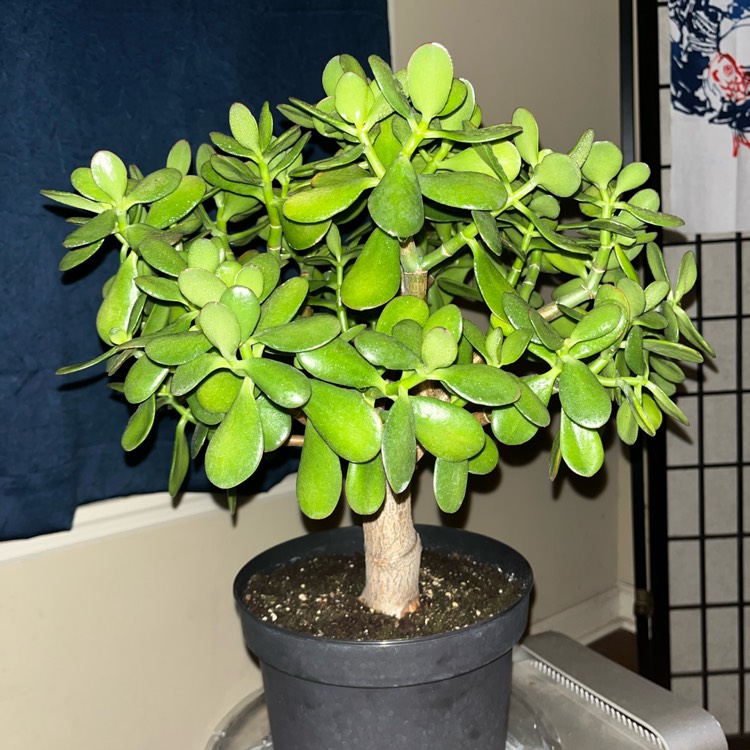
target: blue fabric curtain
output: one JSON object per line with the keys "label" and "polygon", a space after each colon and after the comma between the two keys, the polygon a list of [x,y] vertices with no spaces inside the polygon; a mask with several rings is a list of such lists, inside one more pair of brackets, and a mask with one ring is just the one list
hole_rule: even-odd
{"label": "blue fabric curtain", "polygon": [[[293,95],[313,102],[322,97],[320,74],[329,57],[346,51],[364,62],[370,53],[389,58],[386,0],[226,0],[222,3],[176,0],[99,3],[70,0],[11,0],[4,4],[0,41],[0,155],[2,166],[0,212],[2,223],[0,410],[2,419],[0,477],[0,541],[70,528],[75,506],[96,499],[166,489],[172,446],[173,424],[163,423],[152,440],[134,455],[124,454],[118,443],[130,411],[106,386],[106,377],[97,369],[64,378],[53,375],[59,366],[89,359],[101,352],[94,326],[98,290],[114,268],[115,259],[108,255],[65,276],[56,269],[67,227],[56,210],[38,194],[41,188],[69,190],[69,174],[75,167],[87,165],[96,149],[108,149],[147,172],[162,166],[170,146],[183,136],[196,148],[213,129],[228,133],[227,114],[232,101],[242,101],[257,112],[265,99],[275,106]],[[249,491],[263,491],[295,467],[296,456],[291,453],[269,464],[253,478]],[[208,488],[199,471],[188,482],[189,489]]]}

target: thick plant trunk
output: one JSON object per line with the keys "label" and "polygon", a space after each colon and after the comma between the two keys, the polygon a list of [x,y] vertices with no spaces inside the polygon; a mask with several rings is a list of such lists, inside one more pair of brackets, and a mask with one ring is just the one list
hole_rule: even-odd
{"label": "thick plant trunk", "polygon": [[396,496],[386,482],[386,498],[378,514],[363,523],[365,550],[366,583],[361,599],[366,605],[379,612],[399,618],[408,613],[416,610],[419,604],[419,575],[422,545],[413,523],[410,490]]}
{"label": "thick plant trunk", "polygon": [[[417,609],[419,605],[419,579],[422,545],[413,523],[410,487],[397,496],[386,480],[386,496],[379,513],[363,523],[365,552],[366,584],[360,598],[363,603],[378,612],[399,618]],[[428,287],[428,276],[426,272],[418,268],[416,247],[412,239],[401,245],[401,293],[426,299]]]}

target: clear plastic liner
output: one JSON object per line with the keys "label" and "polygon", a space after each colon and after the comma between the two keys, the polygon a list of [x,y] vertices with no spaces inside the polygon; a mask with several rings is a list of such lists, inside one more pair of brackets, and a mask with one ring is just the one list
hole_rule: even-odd
{"label": "clear plastic liner", "polygon": [[[264,697],[261,691],[250,696],[239,704],[224,719],[217,730],[212,734],[206,750],[273,750],[273,746]],[[532,708],[528,697],[523,692],[514,688],[511,698],[506,750],[564,750],[561,742],[541,712]]]}

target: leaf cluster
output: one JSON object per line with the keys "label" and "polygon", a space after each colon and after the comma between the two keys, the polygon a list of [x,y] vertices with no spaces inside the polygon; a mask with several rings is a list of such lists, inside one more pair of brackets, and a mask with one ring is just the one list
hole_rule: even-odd
{"label": "leaf cluster", "polygon": [[[680,362],[699,362],[712,352],[680,304],[696,282],[695,259],[686,254],[674,283],[668,275],[655,228],[680,225],[679,219],[659,211],[659,196],[646,186],[650,169],[642,163],[624,165],[620,149],[587,131],[567,154],[540,148],[537,124],[530,112],[519,108],[509,124],[483,126],[472,83],[454,76],[452,60],[443,46],[428,43],[415,51],[405,69],[394,72],[381,58],[370,57],[370,75],[349,55],[334,57],[323,71],[324,98],[313,104],[294,99],[280,108],[293,126],[278,135],[267,103],[257,117],[241,103],[229,111],[229,134],[216,133],[194,153],[184,140],[172,147],[164,168],[147,175],[105,150],[71,174],[72,191],[43,191],[45,196],[85,214],[65,239],[61,270],[70,270],[108,247],[118,252],[117,272],[105,283],[95,325],[108,350],[89,362],[61,369],[66,373],[103,362],[134,411],[122,435],[123,449],[132,451],[148,437],[160,410],[175,410],[177,422],[169,488],[176,495],[192,460],[204,451],[208,478],[231,495],[256,472],[265,454],[292,443],[302,443],[297,492],[303,512],[315,519],[331,514],[343,493],[356,513],[373,514],[383,501],[387,481],[397,494],[408,487],[422,455],[433,456],[435,495],[443,511],[460,508],[469,475],[491,473],[499,462],[498,444],[520,445],[551,425],[550,407],[556,399],[561,412],[550,457],[551,477],[563,462],[578,475],[591,476],[603,463],[602,428],[612,419],[626,444],[659,428],[664,416],[687,421],[672,397],[685,376]],[[305,147],[311,135],[331,142],[333,155],[310,163]],[[484,329],[464,316],[465,301],[487,311]],[[635,264],[642,252],[647,258],[648,280]]]}

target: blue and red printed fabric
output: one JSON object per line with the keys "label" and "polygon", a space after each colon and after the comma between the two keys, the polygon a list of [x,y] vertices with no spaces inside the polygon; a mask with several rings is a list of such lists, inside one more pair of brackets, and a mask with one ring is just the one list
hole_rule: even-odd
{"label": "blue and red printed fabric", "polygon": [[671,92],[672,211],[685,219],[687,232],[716,233],[750,230],[750,0],[669,0],[669,15]]}

